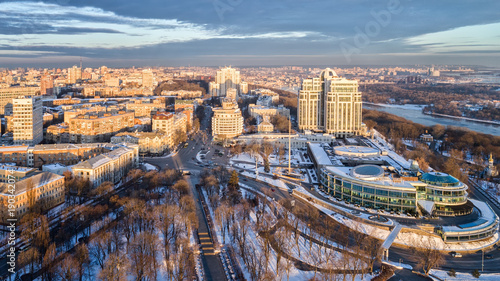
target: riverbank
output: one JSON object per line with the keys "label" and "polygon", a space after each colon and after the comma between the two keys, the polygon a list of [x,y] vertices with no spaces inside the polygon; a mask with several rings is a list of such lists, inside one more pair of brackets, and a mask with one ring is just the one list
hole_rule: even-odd
{"label": "riverbank", "polygon": [[428,112],[422,111],[422,113],[427,115],[448,118],[464,120],[475,122],[500,126],[500,122],[496,121],[483,120],[479,119],[472,118],[460,116],[456,116],[443,114],[438,113]]}
{"label": "riverbank", "polygon": [[363,107],[364,109],[386,112],[422,125],[431,127],[438,124],[445,126],[461,127],[473,131],[485,134],[488,134],[496,136],[500,136],[500,123],[479,122],[455,116],[445,116],[425,114],[423,112],[423,108],[427,105],[413,104],[398,105],[392,104],[384,104],[363,102]]}
{"label": "riverbank", "polygon": [[496,125],[500,126],[500,122],[499,121],[495,121],[485,120],[467,117],[450,115],[431,112],[426,112],[423,110],[426,105],[418,104],[405,104],[401,105],[397,104],[386,104],[366,102],[363,102],[363,105],[373,106],[380,107],[387,107],[404,109],[413,110],[418,110],[422,111],[422,113],[427,115],[446,118],[458,119],[487,124]]}

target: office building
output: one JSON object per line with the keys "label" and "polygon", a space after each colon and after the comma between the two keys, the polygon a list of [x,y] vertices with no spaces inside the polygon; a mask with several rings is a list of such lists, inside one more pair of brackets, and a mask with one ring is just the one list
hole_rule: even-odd
{"label": "office building", "polygon": [[337,137],[346,137],[361,134],[362,108],[361,94],[358,90],[358,84],[356,80],[350,80],[340,77],[332,70],[328,68],[321,72],[320,76],[316,78],[305,79],[299,92],[298,103],[298,118],[300,130],[309,130],[317,132],[323,132],[335,135]]}
{"label": "office building", "polygon": [[[424,172],[420,170],[417,161],[408,161],[393,151],[381,150],[369,139],[364,139],[363,143],[371,146],[348,145],[335,146],[331,147],[321,143],[309,143],[307,148],[310,158],[314,165],[319,176],[320,188],[340,201],[344,201],[352,205],[394,214],[405,213],[418,216],[426,215],[442,217],[441,222],[432,230],[446,242],[459,242],[480,240],[488,238],[498,233],[498,217],[486,203],[468,199],[468,186],[451,175],[440,172]],[[479,215],[471,220],[471,215],[475,210],[479,210]],[[453,217],[450,221],[445,217]]]}

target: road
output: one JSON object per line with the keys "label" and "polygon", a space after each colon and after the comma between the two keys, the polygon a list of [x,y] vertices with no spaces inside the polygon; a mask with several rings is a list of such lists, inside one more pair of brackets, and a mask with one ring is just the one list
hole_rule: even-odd
{"label": "road", "polygon": [[[201,258],[205,274],[205,279],[209,281],[218,281],[227,280],[223,265],[219,257],[215,252],[213,239],[211,235],[209,224],[200,199],[198,191],[195,187],[199,182],[199,174],[203,168],[195,160],[196,155],[203,147],[208,148],[210,144],[208,139],[206,145],[199,137],[189,140],[186,148],[183,147],[179,149],[178,153],[171,157],[166,157],[144,158],[143,161],[154,165],[158,167],[162,170],[167,169],[174,169],[189,170],[192,176],[184,176],[190,186],[193,197],[196,203],[196,213],[198,220],[198,227],[197,231],[199,244],[202,251]],[[201,126],[202,130],[206,130],[209,126],[205,119]],[[221,158],[219,161],[223,161]]]}

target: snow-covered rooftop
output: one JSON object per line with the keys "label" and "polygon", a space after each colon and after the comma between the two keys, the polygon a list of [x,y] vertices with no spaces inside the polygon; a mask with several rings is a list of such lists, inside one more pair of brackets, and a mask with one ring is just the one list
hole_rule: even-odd
{"label": "snow-covered rooftop", "polygon": [[449,233],[453,233],[473,232],[485,229],[485,226],[490,225],[496,223],[498,224],[498,217],[489,206],[487,203],[473,199],[469,199],[480,212],[481,216],[474,222],[466,225],[458,226],[442,226],[443,231]]}
{"label": "snow-covered rooftop", "polygon": [[321,166],[328,165],[332,165],[332,163],[328,155],[325,151],[323,147],[318,143],[308,143],[309,148],[316,163],[316,165]]}

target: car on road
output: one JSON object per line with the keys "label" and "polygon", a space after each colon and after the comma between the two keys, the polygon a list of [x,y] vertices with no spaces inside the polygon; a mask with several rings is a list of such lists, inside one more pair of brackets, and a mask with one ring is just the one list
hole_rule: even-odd
{"label": "car on road", "polygon": [[272,190],[270,191],[275,192],[275,189],[273,188],[270,189]]}
{"label": "car on road", "polygon": [[462,257],[462,254],[458,253],[453,251],[454,252],[450,252],[450,255],[455,258],[459,258]]}
{"label": "car on road", "polygon": [[488,254],[483,257],[486,259],[493,259],[493,255],[489,254]]}

